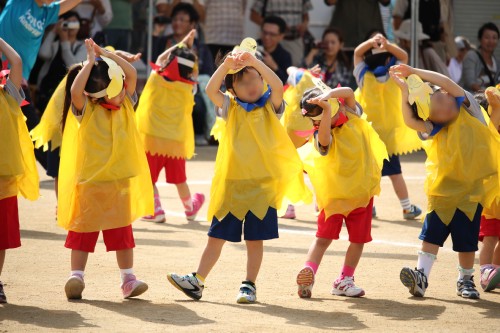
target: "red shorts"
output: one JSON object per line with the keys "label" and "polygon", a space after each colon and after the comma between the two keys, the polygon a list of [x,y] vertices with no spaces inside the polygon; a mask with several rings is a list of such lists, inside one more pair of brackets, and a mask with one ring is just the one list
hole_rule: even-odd
{"label": "red shorts", "polygon": [[167,183],[174,184],[181,184],[187,181],[185,167],[186,163],[185,159],[181,158],[174,158],[166,156],[160,155],[151,155],[148,151],[146,154],[150,170],[152,180],[153,184],[157,182],[160,173],[163,168],[165,168],[166,178]]}
{"label": "red shorts", "polygon": [[0,200],[0,250],[4,250],[9,249],[16,248],[21,246],[20,235],[20,231],[18,209],[18,202],[16,196],[13,196]]}
{"label": "red shorts", "polygon": [[349,241],[353,243],[367,243],[372,241],[371,232],[373,197],[367,207],[354,209],[347,217],[340,214],[331,215],[325,222],[325,213],[323,209],[318,216],[318,229],[315,237],[335,240],[339,238],[340,233],[344,219],[346,224],[349,236]]}
{"label": "red shorts", "polygon": [[[131,225],[113,229],[103,230],[103,237],[107,252],[120,250],[131,249],[135,247],[135,242]],[[69,231],[65,243],[65,247],[73,250],[77,250],[85,252],[94,252],[97,241],[98,240],[99,232],[94,232],[82,233]]]}
{"label": "red shorts", "polygon": [[479,236],[479,240],[482,241],[484,237],[490,237],[488,236],[496,237],[500,238],[500,219],[488,219],[483,216],[481,218]]}

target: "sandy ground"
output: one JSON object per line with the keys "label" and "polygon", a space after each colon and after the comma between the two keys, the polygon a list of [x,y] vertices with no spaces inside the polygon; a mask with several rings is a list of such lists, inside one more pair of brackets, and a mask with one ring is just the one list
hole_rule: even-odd
{"label": "sandy ground", "polygon": [[[498,331],[500,312],[500,292],[482,293],[480,301],[466,300],[455,295],[457,258],[448,242],[440,253],[430,278],[430,286],[424,299],[413,299],[399,281],[399,272],[402,266],[414,266],[419,245],[418,236],[422,222],[402,220],[401,209],[388,179],[382,179],[383,192],[376,202],[379,218],[373,222],[373,242],[367,245],[356,275],[356,282],[366,290],[366,297],[356,299],[331,296],[330,291],[331,283],[339,273],[347,243],[345,229],[341,240],[333,243],[320,268],[311,300],[298,299],[296,292],[295,277],[302,265],[316,229],[314,210],[312,205],[297,208],[297,220],[280,220],[280,238],[266,243],[264,261],[258,281],[258,303],[253,305],[239,305],[235,303],[238,287],[245,274],[246,260],[244,244],[228,244],[215,268],[206,281],[206,288],[201,302],[191,301],[168,283],[166,277],[167,272],[189,273],[195,269],[205,244],[209,224],[205,219],[206,205],[197,222],[187,223],[174,187],[163,184],[160,188],[162,201],[169,214],[167,224],[155,224],[137,221],[133,226],[137,245],[135,252],[135,272],[150,285],[150,290],[137,300],[121,300],[119,273],[113,253],[107,253],[100,240],[95,254],[91,255],[86,272],[86,287],[83,301],[67,302],[63,287],[68,276],[70,251],[64,248],[65,231],[57,227],[54,218],[56,201],[53,191],[53,181],[43,175],[41,183],[42,197],[35,203],[20,200],[20,210],[23,247],[8,252],[2,278],[10,304],[0,306],[0,332],[52,331],[61,330],[130,332],[145,331],[191,331],[242,332],[341,330],[398,331]],[[199,155],[188,164],[188,176],[192,190],[208,194],[213,171],[216,148],[198,148]],[[403,158],[403,167],[412,200],[425,208],[423,153]]]}

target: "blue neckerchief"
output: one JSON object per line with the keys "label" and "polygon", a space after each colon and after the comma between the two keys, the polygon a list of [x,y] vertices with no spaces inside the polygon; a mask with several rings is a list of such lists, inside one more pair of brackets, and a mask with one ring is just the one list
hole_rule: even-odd
{"label": "blue neckerchief", "polygon": [[462,104],[463,104],[464,100],[465,100],[465,96],[461,96],[459,97],[455,97],[456,102],[458,109],[460,109]]}
{"label": "blue neckerchief", "polygon": [[245,102],[241,101],[238,97],[235,98],[238,104],[244,109],[248,112],[249,112],[256,108],[263,107],[267,102],[271,94],[271,90],[268,84],[268,88],[267,90],[256,102],[252,103]]}
{"label": "blue neckerchief", "polygon": [[359,80],[361,81],[366,73],[368,71],[372,73],[377,77],[381,77],[382,76],[387,75],[391,66],[395,65],[397,61],[396,57],[392,56],[388,64],[384,66],[379,66],[374,69],[375,70],[370,70],[367,64],[361,71]]}
{"label": "blue neckerchief", "polygon": [[[444,128],[446,125],[432,123],[433,125],[433,129],[429,135],[429,136],[433,136],[437,134],[440,130]],[[455,97],[456,103],[458,108],[460,109],[465,99],[465,96],[461,96],[459,97]]]}
{"label": "blue neckerchief", "polygon": [[303,76],[304,72],[305,71],[300,71],[296,74],[295,79],[295,85],[297,85],[300,81]]}

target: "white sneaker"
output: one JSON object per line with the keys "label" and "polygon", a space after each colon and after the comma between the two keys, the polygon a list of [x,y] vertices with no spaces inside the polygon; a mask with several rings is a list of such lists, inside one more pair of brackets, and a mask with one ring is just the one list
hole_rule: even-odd
{"label": "white sneaker", "polygon": [[237,298],[237,303],[252,303],[256,302],[256,289],[255,285],[251,285],[251,284],[245,281],[244,280],[240,286],[239,292]]}
{"label": "white sneaker", "polygon": [[406,286],[409,290],[410,294],[417,297],[423,297],[428,286],[428,280],[426,275],[424,274],[423,269],[418,270],[418,269],[413,270],[408,267],[404,267],[400,273],[400,279],[404,286]]}
{"label": "white sneaker", "polygon": [[311,298],[312,294],[312,290],[314,283],[315,277],[312,268],[308,267],[304,267],[298,274],[296,280],[296,282],[298,286],[298,294],[300,298]]}
{"label": "white sneaker", "polygon": [[174,273],[169,273],[167,277],[170,283],[189,297],[195,300],[200,300],[202,297],[202,293],[204,289],[204,285],[200,283],[200,281],[196,278],[195,273],[183,276],[180,276]]}
{"label": "white sneaker", "polygon": [[345,276],[342,280],[334,282],[333,287],[331,293],[333,295],[341,296],[356,297],[360,297],[365,295],[365,291],[361,288],[356,286],[354,283],[354,277]]}

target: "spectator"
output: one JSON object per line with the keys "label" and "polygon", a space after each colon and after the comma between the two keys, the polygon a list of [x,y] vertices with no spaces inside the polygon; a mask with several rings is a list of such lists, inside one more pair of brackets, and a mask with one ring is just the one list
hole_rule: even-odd
{"label": "spectator", "polygon": [[132,10],[132,5],[139,0],[110,0],[113,16],[112,20],[109,23],[104,30],[106,38],[106,44],[110,45],[117,49],[121,50],[130,51],[131,41],[131,35],[133,27]]}
{"label": "spectator", "polygon": [[201,22],[205,20],[205,0],[156,0],[156,7],[157,13],[166,17],[171,17],[173,8],[180,3],[188,3],[192,5],[198,13]]}
{"label": "spectator", "polygon": [[[429,42],[429,36],[422,32],[422,23],[417,22],[417,38],[419,42],[419,50],[418,55],[419,59],[418,66],[420,68],[438,72],[449,77],[448,69],[445,63],[432,47],[432,46]],[[402,22],[398,30],[394,31],[394,35],[399,39],[399,46],[403,48],[409,54],[411,54],[411,20],[409,19]]]}
{"label": "spectator", "polygon": [[222,0],[205,0],[206,9],[205,32],[205,37],[206,43],[214,59],[219,51],[224,54],[232,50],[234,46],[239,44],[243,38],[243,33],[244,23],[243,16],[245,12],[246,0],[234,0],[230,1]]}
{"label": "spectator", "polygon": [[[423,33],[427,35],[431,41],[439,41],[441,37],[441,13],[440,0],[423,0],[419,2],[419,20],[422,25]],[[398,30],[404,20],[410,19],[412,10],[411,5],[411,0],[396,0],[396,2],[393,11],[393,21],[394,29]]]}
{"label": "spectator", "polygon": [[309,16],[308,12],[313,8],[310,0],[255,0],[251,10],[251,20],[261,27],[266,16],[278,16],[285,20],[287,26],[282,46],[292,55],[292,64],[297,66],[302,62],[304,55],[304,43],[303,39],[304,35],[308,29],[309,20]]}
{"label": "spectator", "polygon": [[499,28],[493,23],[490,22],[482,25],[478,32],[478,38],[480,45],[478,50],[470,50],[466,55],[463,62],[463,66],[462,77],[460,83],[467,91],[476,91],[483,90],[489,86],[493,86],[498,83],[500,71],[499,64],[494,55],[495,50],[498,44],[499,36]]}
{"label": "spectator", "polygon": [[82,0],[80,5],[76,6],[75,11],[79,14],[81,21],[81,26],[79,36],[80,39],[90,38],[89,37],[93,38],[95,42],[102,45],[105,41],[103,30],[111,21],[113,17],[113,13],[110,0]]}
{"label": "spectator", "polygon": [[468,39],[462,36],[459,36],[455,38],[456,47],[458,51],[456,56],[451,58],[448,66],[448,70],[450,74],[450,78],[458,84],[461,78],[462,72],[463,61],[468,51],[472,49],[472,48]]}
{"label": "spectator", "polygon": [[353,78],[351,65],[347,56],[342,49],[344,45],[343,37],[340,31],[335,28],[329,28],[324,31],[321,43],[316,48],[312,49],[305,59],[304,64],[308,69],[316,65],[320,66],[323,77],[323,81],[332,88],[336,88],[339,83],[342,86],[352,86],[353,82]]}
{"label": "spectator", "polygon": [[283,39],[286,28],[286,23],[282,18],[275,16],[269,16],[265,18],[261,28],[261,38],[258,42],[262,47],[263,62],[276,73],[284,84],[287,80],[288,76],[287,72],[287,68],[291,66],[292,62],[290,53],[283,48],[280,43]]}
{"label": "spectator", "polygon": [[337,27],[341,28],[345,38],[345,49],[352,50],[364,41],[367,34],[372,30],[385,31],[383,26],[382,17],[380,12],[379,3],[386,7],[390,4],[390,0],[324,0],[325,4],[329,6],[335,5],[335,9],[330,24],[331,27]]}

